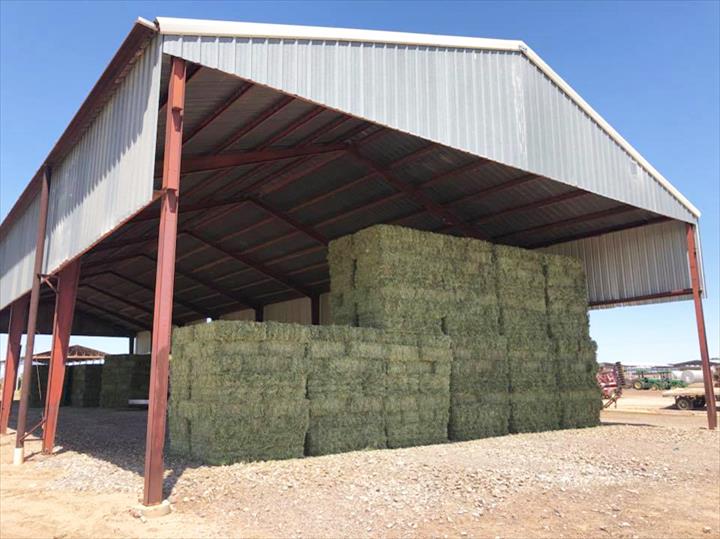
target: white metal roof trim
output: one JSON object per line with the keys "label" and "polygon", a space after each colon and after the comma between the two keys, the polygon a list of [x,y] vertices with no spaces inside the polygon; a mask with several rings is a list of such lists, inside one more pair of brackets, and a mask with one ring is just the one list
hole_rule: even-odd
{"label": "white metal roof trim", "polygon": [[[554,180],[681,220],[695,221],[692,211],[663,185],[659,184],[584,111],[555,84],[536,69],[520,51],[444,48],[356,42],[287,40],[246,37],[235,37],[164,35],[164,52],[268,86],[361,118],[524,170],[549,176]],[[579,139],[557,133],[572,123],[582,126],[587,135]],[[559,100],[567,101],[562,113],[571,118],[561,123],[556,118]],[[539,122],[556,134],[545,138],[537,127]],[[588,177],[574,175],[584,170],[594,171]],[[540,85],[542,91],[533,90],[531,84]],[[583,167],[574,163],[591,161]],[[613,165],[613,161],[624,162],[623,166]],[[610,172],[621,174],[617,177],[608,176]]]}
{"label": "white metal roof trim", "polygon": [[581,259],[587,276],[589,302],[613,301],[612,305],[622,305],[632,298],[687,289],[691,287],[688,263],[685,224],[678,222],[665,222],[551,246],[540,250],[549,253],[570,256]]}
{"label": "white metal roof trim", "polygon": [[633,159],[657,182],[685,207],[696,218],[700,217],[700,211],[658,171],[536,53],[522,41],[396,32],[338,28],[264,24],[229,21],[220,21],[158,17],[157,23],[160,33],[167,35],[184,36],[212,36],[230,38],[263,38],[285,40],[311,40],[353,42],[453,48],[520,52],[566,94],[573,101]]}

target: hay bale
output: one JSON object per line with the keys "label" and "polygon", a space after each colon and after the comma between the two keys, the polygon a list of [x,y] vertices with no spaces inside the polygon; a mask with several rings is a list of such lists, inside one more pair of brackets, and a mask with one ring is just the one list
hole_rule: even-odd
{"label": "hay bale", "polygon": [[105,357],[102,369],[99,406],[105,408],[127,408],[129,399],[148,399],[150,370],[151,359],[149,353],[140,355],[109,355]]}
{"label": "hay bale", "polygon": [[99,406],[102,377],[102,365],[89,364],[91,365],[78,365],[71,367],[72,373],[71,402],[71,406],[84,407],[95,407]]}

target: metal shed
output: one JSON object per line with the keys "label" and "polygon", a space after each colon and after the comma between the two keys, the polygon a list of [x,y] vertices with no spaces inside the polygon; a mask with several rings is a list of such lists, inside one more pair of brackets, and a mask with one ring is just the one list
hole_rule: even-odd
{"label": "metal shed", "polygon": [[[153,23],[139,19],[64,133],[0,227],[0,320],[9,326],[8,365],[18,363],[20,336],[26,330],[31,351],[36,331],[54,333],[48,394],[50,412],[43,423],[43,449],[51,452],[69,333],[129,337],[152,329],[152,372],[146,455],[145,504],[161,502],[168,362],[172,326],[228,316],[262,318],[278,303],[306,297],[309,322],[321,323],[321,299],[329,284],[326,253],[328,241],[376,223],[390,223],[577,256],[586,267],[590,305],[596,308],[694,298],[707,390],[711,385],[702,309],[703,278],[698,236],[699,211],[523,42],[374,31],[161,18]],[[27,398],[24,383],[19,415],[16,456],[22,462]],[[708,398],[708,422],[715,428],[714,400]]]}

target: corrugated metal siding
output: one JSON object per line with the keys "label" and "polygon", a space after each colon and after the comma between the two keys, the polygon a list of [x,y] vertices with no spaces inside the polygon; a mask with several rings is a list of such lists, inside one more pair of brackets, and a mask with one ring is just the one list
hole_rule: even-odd
{"label": "corrugated metal siding", "polygon": [[266,305],[264,308],[264,320],[269,321],[274,321],[278,322],[303,324],[307,325],[311,324],[311,302],[309,298],[298,298],[298,299]]}
{"label": "corrugated metal siding", "polygon": [[14,222],[12,227],[0,242],[0,310],[31,289],[39,213],[39,196],[36,196],[33,202],[29,204],[22,215]]}
{"label": "corrugated metal siding", "polygon": [[132,68],[116,92],[72,151],[52,170],[44,271],[49,274],[89,247],[149,202],[152,197],[159,94],[160,70],[159,42],[155,41],[148,46]]}
{"label": "corrugated metal siding", "polygon": [[575,257],[582,260],[587,277],[589,302],[616,301],[618,305],[631,298],[691,288],[687,252],[685,223],[667,222],[565,243],[541,249],[545,252]]}
{"label": "corrugated metal siding", "polygon": [[528,171],[546,175],[555,180],[665,215],[687,221],[694,221],[692,214],[637,163],[597,124],[523,55],[517,52],[313,40],[179,36],[164,36],[164,52],[257,82],[372,121]]}

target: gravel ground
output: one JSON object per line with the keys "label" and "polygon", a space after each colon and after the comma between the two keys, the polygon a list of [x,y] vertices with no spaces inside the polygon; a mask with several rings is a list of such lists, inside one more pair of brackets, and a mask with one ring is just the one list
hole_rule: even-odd
{"label": "gravel ground", "polygon": [[[577,529],[567,515],[591,511],[610,519],[612,529],[595,528],[600,534],[633,537],[640,523],[617,519],[624,507],[623,494],[631,499],[652,492],[671,500],[673,495],[689,485],[720,482],[720,440],[718,433],[700,429],[615,425],[587,429],[517,435],[467,442],[395,450],[369,451],[294,460],[247,463],[215,467],[169,458],[166,488],[176,510],[211,520],[234,531],[238,522],[264,536],[363,536],[474,535],[494,518],[504,519],[509,511],[550,515]],[[117,412],[63,408],[58,442],[64,450],[52,458],[38,459],[38,468],[62,470],[45,488],[57,491],[76,491],[141,493],[145,414],[137,411]],[[720,528],[720,515],[711,516],[701,529],[715,536]],[[540,532],[551,530],[534,526]]]}

